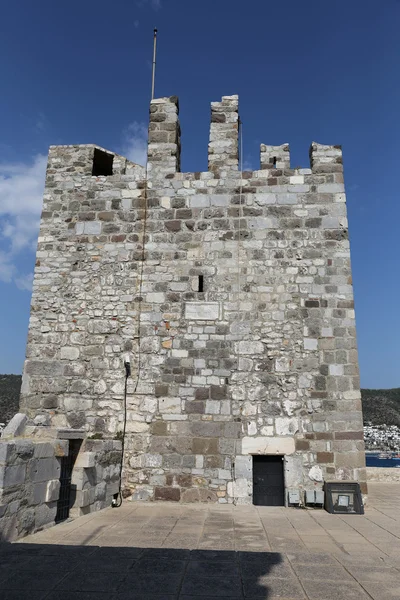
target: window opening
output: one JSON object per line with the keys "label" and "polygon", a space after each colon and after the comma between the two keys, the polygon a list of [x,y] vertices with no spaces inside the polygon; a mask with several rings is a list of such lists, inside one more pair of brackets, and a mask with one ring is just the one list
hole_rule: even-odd
{"label": "window opening", "polygon": [[275,155],[273,158],[273,167],[276,168],[277,161],[277,157]]}
{"label": "window opening", "polygon": [[92,176],[109,176],[113,174],[113,155],[97,149],[94,150],[92,173]]}
{"label": "window opening", "polygon": [[198,278],[198,292],[203,292],[204,290],[204,277],[203,275],[199,275]]}

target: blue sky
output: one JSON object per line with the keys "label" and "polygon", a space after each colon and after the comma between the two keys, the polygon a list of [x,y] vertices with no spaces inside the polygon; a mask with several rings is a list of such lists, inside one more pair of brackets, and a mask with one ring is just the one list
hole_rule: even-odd
{"label": "blue sky", "polygon": [[159,28],[156,96],[179,95],[181,112],[183,171],[206,170],[210,102],[238,92],[243,126],[245,162],[257,169],[260,143],[275,144],[290,142],[292,166],[307,166],[310,141],[343,146],[351,241],[362,387],[400,387],[399,304],[400,293],[399,242],[400,202],[398,188],[399,173],[400,39],[400,0],[339,0],[330,3],[319,0],[246,0],[201,0],[71,0],[67,3],[23,0],[3,5],[0,27],[0,71],[2,79],[0,106],[0,373],[22,372],[29,314],[31,280],[47,152],[49,144],[96,143],[140,162],[144,152],[151,79],[152,27]]}

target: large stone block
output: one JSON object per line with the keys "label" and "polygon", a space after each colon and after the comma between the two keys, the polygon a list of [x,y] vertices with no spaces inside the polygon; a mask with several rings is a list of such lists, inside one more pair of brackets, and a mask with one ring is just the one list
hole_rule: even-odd
{"label": "large stone block", "polygon": [[54,456],[57,457],[63,457],[68,455],[69,449],[69,442],[68,440],[64,440],[56,439],[54,443]]}
{"label": "large stone block", "polygon": [[64,366],[61,362],[54,360],[35,360],[27,360],[25,364],[25,373],[32,376],[50,377],[54,377],[61,376],[64,370]]}
{"label": "large stone block", "polygon": [[95,499],[95,487],[82,490],[77,490],[75,498],[74,507],[82,508],[87,506],[93,503]]}
{"label": "large stone block", "polygon": [[40,483],[35,483],[30,486],[29,505],[38,505],[44,503],[46,500],[47,482],[38,482]]}
{"label": "large stone block", "polygon": [[147,501],[152,499],[154,494],[153,488],[144,486],[138,486],[132,495],[132,500],[137,501]]}
{"label": "large stone block", "polygon": [[185,318],[189,320],[203,320],[212,321],[220,319],[220,304],[217,302],[186,302],[185,307]]}
{"label": "large stone block", "polygon": [[294,435],[299,429],[299,419],[295,417],[276,417],[275,424],[276,432],[278,436],[283,436]]}
{"label": "large stone block", "polygon": [[181,501],[185,503],[214,503],[218,501],[217,494],[213,491],[208,489],[200,488],[193,488],[182,491],[181,497]]}
{"label": "large stone block", "polygon": [[55,451],[54,444],[49,442],[44,442],[40,443],[36,443],[35,445],[34,452],[34,457],[39,459],[40,458],[53,458],[55,455]]}
{"label": "large stone block", "polygon": [[59,479],[60,475],[60,462],[55,458],[42,458],[40,459],[35,459],[32,465],[30,465],[30,477],[33,482],[39,482],[48,481],[54,479]]}
{"label": "large stone block", "polygon": [[247,498],[251,497],[252,493],[252,482],[247,479],[238,478],[232,482],[228,482],[227,487],[227,492],[229,497],[236,498]]}
{"label": "large stone block", "polygon": [[52,481],[48,481],[46,485],[46,489],[45,502],[48,503],[56,501],[59,499],[60,488],[60,484],[61,485],[59,480],[50,480]]}
{"label": "large stone block", "polygon": [[49,503],[45,503],[40,505],[35,508],[35,529],[39,529],[54,522],[56,516],[57,510],[57,502],[51,502]]}
{"label": "large stone block", "polygon": [[79,348],[75,347],[70,347],[64,346],[66,347],[62,347],[60,353],[61,359],[68,360],[77,360],[79,357]]}
{"label": "large stone block", "polygon": [[286,488],[298,488],[302,484],[303,478],[303,461],[302,456],[292,455],[285,456],[284,469],[285,484]]}
{"label": "large stone block", "polygon": [[209,454],[214,455],[218,453],[218,439],[214,438],[193,438],[193,453],[196,454],[205,455]]}
{"label": "large stone block", "polygon": [[177,414],[181,413],[181,398],[159,398],[158,402],[159,410],[160,414],[168,413]]}
{"label": "large stone block", "polygon": [[25,482],[26,474],[26,463],[18,464],[17,465],[0,467],[0,488],[7,488],[21,485]]}
{"label": "large stone block", "polygon": [[242,355],[242,354],[247,355],[260,354],[264,352],[264,346],[262,342],[256,341],[247,341],[243,340],[235,343],[235,350],[237,354]]}
{"label": "large stone block", "polygon": [[192,434],[197,437],[221,437],[224,430],[224,424],[222,423],[211,421],[194,421],[192,424]]}
{"label": "large stone block", "polygon": [[75,467],[78,468],[91,468],[95,466],[96,457],[96,453],[94,452],[80,452],[75,462]]}
{"label": "large stone block", "polygon": [[180,488],[168,487],[156,487],[154,496],[155,500],[159,500],[179,502],[181,498],[181,493]]}
{"label": "large stone block", "polygon": [[266,454],[287,455],[293,454],[295,450],[295,445],[294,438],[288,437],[244,437],[242,440],[242,454],[245,455],[251,454],[260,455]]}
{"label": "large stone block", "polygon": [[14,416],[3,430],[2,435],[3,439],[8,439],[6,438],[21,436],[23,433],[28,423],[28,418],[26,414],[22,413],[18,413],[14,415]]}
{"label": "large stone block", "polygon": [[14,440],[10,440],[0,439],[0,467],[7,464],[11,463],[16,456],[15,451],[15,444]]}
{"label": "large stone block", "polygon": [[252,479],[252,456],[235,456],[235,479]]}

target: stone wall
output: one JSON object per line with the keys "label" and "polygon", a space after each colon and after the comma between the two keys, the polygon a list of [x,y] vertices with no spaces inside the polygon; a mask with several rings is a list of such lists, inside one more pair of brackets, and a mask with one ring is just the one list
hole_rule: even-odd
{"label": "stone wall", "polygon": [[[0,541],[12,541],[16,539],[54,525],[57,513],[57,505],[60,495],[60,483],[61,461],[69,455],[71,439],[80,439],[84,433],[72,430],[63,431],[52,428],[29,426],[25,415],[17,414],[4,431],[5,437],[0,438]],[[110,506],[113,496],[119,490],[119,468],[121,457],[121,442],[110,440],[88,440],[83,440],[73,470],[70,503],[70,517],[78,516]],[[15,434],[8,431],[17,418],[22,425]]]}
{"label": "stone wall", "polygon": [[4,441],[0,439],[0,540],[6,540],[10,541],[53,524],[56,516],[60,485],[60,463],[59,458],[68,454],[68,440],[43,441],[35,443],[29,439],[19,439]]}
{"label": "stone wall", "polygon": [[112,173],[92,175],[96,149],[92,146],[58,146],[50,149],[34,281],[28,343],[20,407],[30,415],[58,427],[79,427],[111,437],[123,428],[124,353],[130,353],[133,376],[128,380],[126,457],[124,475],[125,493],[136,499],[187,501],[252,502],[252,454],[276,454],[284,456],[286,488],[305,489],[311,484],[321,488],[323,478],[360,480],[364,492],[366,479],[353,296],[341,148],[313,143],[310,150],[311,168],[290,169],[290,147],[262,145],[260,170],[238,172],[238,99],[234,95],[212,105],[208,172],[180,173],[180,134],[177,97],[153,100],[150,109],[149,152],[146,170],[103,150],[116,166]]}
{"label": "stone wall", "polygon": [[81,516],[111,506],[113,496],[119,492],[119,476],[121,457],[121,442],[117,440],[100,440],[86,439],[75,463],[72,476],[72,485],[75,491],[75,499],[70,512],[71,517]]}

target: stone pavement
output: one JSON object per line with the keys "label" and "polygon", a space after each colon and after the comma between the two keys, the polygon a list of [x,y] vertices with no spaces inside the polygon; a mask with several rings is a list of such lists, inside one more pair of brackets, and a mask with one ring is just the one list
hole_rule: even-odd
{"label": "stone pavement", "polygon": [[369,506],[364,516],[346,516],[330,515],[322,510],[302,510],[248,506],[236,506],[155,504],[125,504],[119,509],[109,509],[70,521],[23,539],[20,543],[0,545],[0,600],[119,600],[175,600],[205,600],[221,596],[224,600],[244,598],[264,600],[359,600],[363,599],[392,600],[400,598],[400,484],[375,484],[370,485]]}

